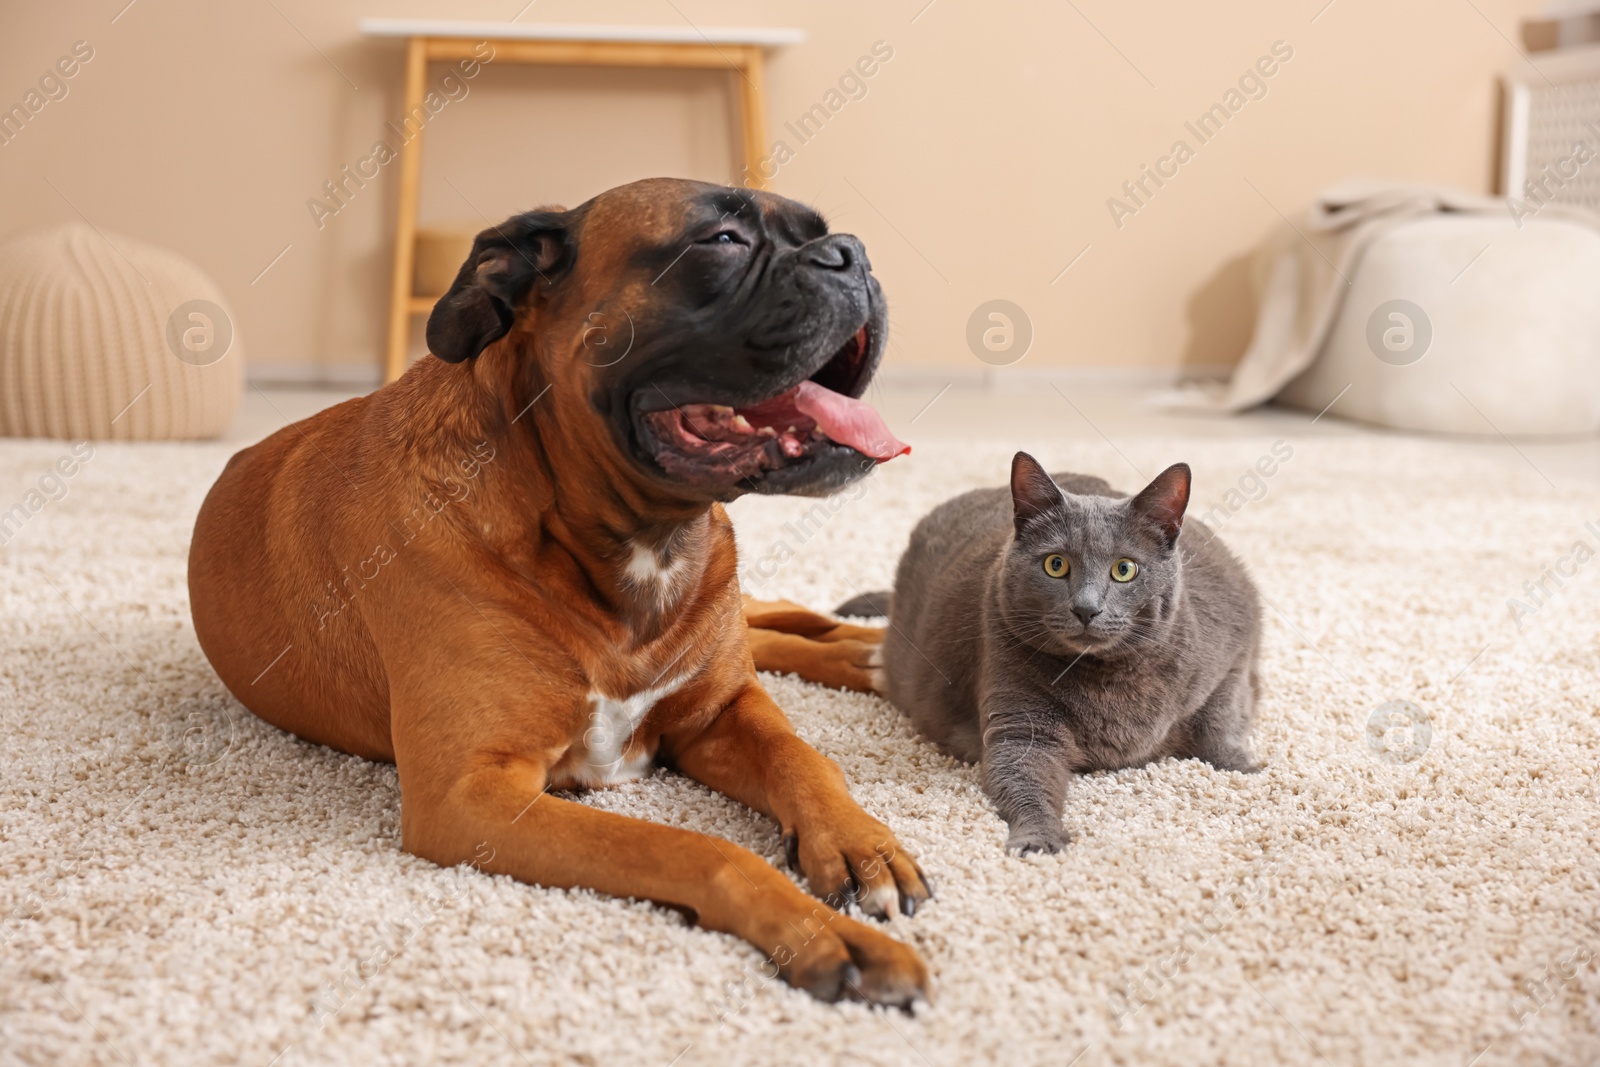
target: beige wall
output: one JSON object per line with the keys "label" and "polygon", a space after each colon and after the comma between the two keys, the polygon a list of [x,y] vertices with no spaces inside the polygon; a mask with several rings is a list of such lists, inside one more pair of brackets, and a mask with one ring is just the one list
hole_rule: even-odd
{"label": "beige wall", "polygon": [[[1485,191],[1491,184],[1497,71],[1521,62],[1508,42],[1539,0],[1334,0],[1262,0],[1050,3],[798,2],[537,0],[521,21],[799,26],[810,40],[773,56],[768,74],[772,131],[795,151],[772,185],[823,210],[837,227],[862,235],[892,302],[894,365],[981,369],[964,340],[968,314],[985,299],[1008,298],[1030,313],[1036,340],[1021,367],[1158,367],[1229,362],[1242,349],[1252,312],[1239,257],[1285,213],[1293,215],[1319,187],[1352,176],[1442,182]],[[509,19],[521,0],[473,3],[149,0],[101,0],[92,5],[12,7],[0,20],[0,102],[9,107],[77,40],[89,41],[95,56],[0,154],[0,233],[84,215],[98,228],[165,245],[197,260],[229,293],[254,363],[368,369],[378,362],[384,330],[395,168],[390,166],[319,229],[305,203],[399,118],[400,44],[362,39],[355,26],[362,15]],[[652,174],[729,178],[731,119],[723,74],[537,70],[492,64],[430,126],[423,192],[424,221],[477,223],[548,202],[573,204],[610,185]],[[785,129],[881,39],[894,57],[804,146]],[[1214,139],[1203,145],[1183,126],[1218,101],[1277,40],[1294,51]],[[1136,213],[1114,222],[1106,202],[1183,137],[1195,153]],[[285,245],[289,252],[252,284]]]}

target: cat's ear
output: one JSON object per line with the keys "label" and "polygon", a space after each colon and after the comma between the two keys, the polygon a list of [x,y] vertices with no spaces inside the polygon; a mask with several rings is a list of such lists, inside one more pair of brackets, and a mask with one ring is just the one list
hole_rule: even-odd
{"label": "cat's ear", "polygon": [[1013,458],[1010,483],[1014,509],[1015,531],[1020,535],[1025,525],[1042,514],[1063,504],[1064,499],[1060,490],[1041,465],[1029,453],[1018,451]]}
{"label": "cat's ear", "polygon": [[1192,476],[1189,466],[1184,463],[1176,463],[1160,474],[1130,502],[1130,509],[1133,514],[1143,517],[1161,532],[1169,549],[1176,544],[1189,500]]}

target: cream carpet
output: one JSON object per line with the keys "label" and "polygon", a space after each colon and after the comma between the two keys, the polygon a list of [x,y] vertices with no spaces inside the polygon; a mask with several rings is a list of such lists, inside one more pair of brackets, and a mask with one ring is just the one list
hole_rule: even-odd
{"label": "cream carpet", "polygon": [[[756,951],[650,906],[440,870],[399,853],[395,771],[298,742],[240,712],[207,668],[188,623],[183,566],[191,520],[228,448],[104,445],[1,547],[0,1064],[627,1064],[860,1063],[881,1064],[1588,1064],[1600,1060],[1600,817],[1595,790],[1600,751],[1600,563],[1569,555],[1576,541],[1600,548],[1600,491],[1553,487],[1505,446],[1442,446],[1376,437],[1291,440],[1294,451],[1222,531],[1248,563],[1269,602],[1257,751],[1268,770],[1249,779],[1177,762],[1077,782],[1065,818],[1077,841],[1061,856],[1014,859],[971,770],[939,757],[885,702],[769,678],[802,734],[841,763],[862,803],[890,823],[938,883],[938,902],[894,929],[927,956],[938,1002],[915,1017],[819,1003],[758,978]],[[911,523],[947,493],[1003,479],[1009,447],[921,447],[834,503],[752,499],[733,508],[754,590],[824,606],[886,582]],[[1041,446],[1041,459],[1129,485],[1180,458],[1195,465],[1197,511],[1218,506],[1272,444],[1268,440]],[[774,826],[697,785],[666,774],[589,798],[593,804],[722,835],[778,860]],[[0,445],[0,512],[23,501],[68,446],[37,442]],[[1518,626],[1507,602],[1562,559],[1575,576]]]}

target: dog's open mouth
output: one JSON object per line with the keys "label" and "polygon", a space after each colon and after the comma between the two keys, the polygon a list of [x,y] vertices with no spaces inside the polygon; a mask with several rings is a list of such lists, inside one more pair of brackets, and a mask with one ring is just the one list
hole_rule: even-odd
{"label": "dog's open mouth", "polygon": [[872,405],[847,395],[859,382],[871,339],[868,325],[862,327],[818,371],[775,396],[744,406],[709,403],[688,403],[640,413],[657,463],[670,475],[697,480],[713,473],[740,479],[787,467],[839,444],[880,463],[910,451],[909,446],[896,439]]}

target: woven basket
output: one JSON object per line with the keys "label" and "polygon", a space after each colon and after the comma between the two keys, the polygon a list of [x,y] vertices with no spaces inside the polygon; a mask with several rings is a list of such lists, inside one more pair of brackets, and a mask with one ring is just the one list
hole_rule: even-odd
{"label": "woven basket", "polygon": [[81,222],[23,234],[0,246],[0,436],[104,440],[153,440],[215,437],[228,427],[239,405],[243,386],[244,353],[219,287],[195,265],[173,253],[117,235],[105,236]]}

